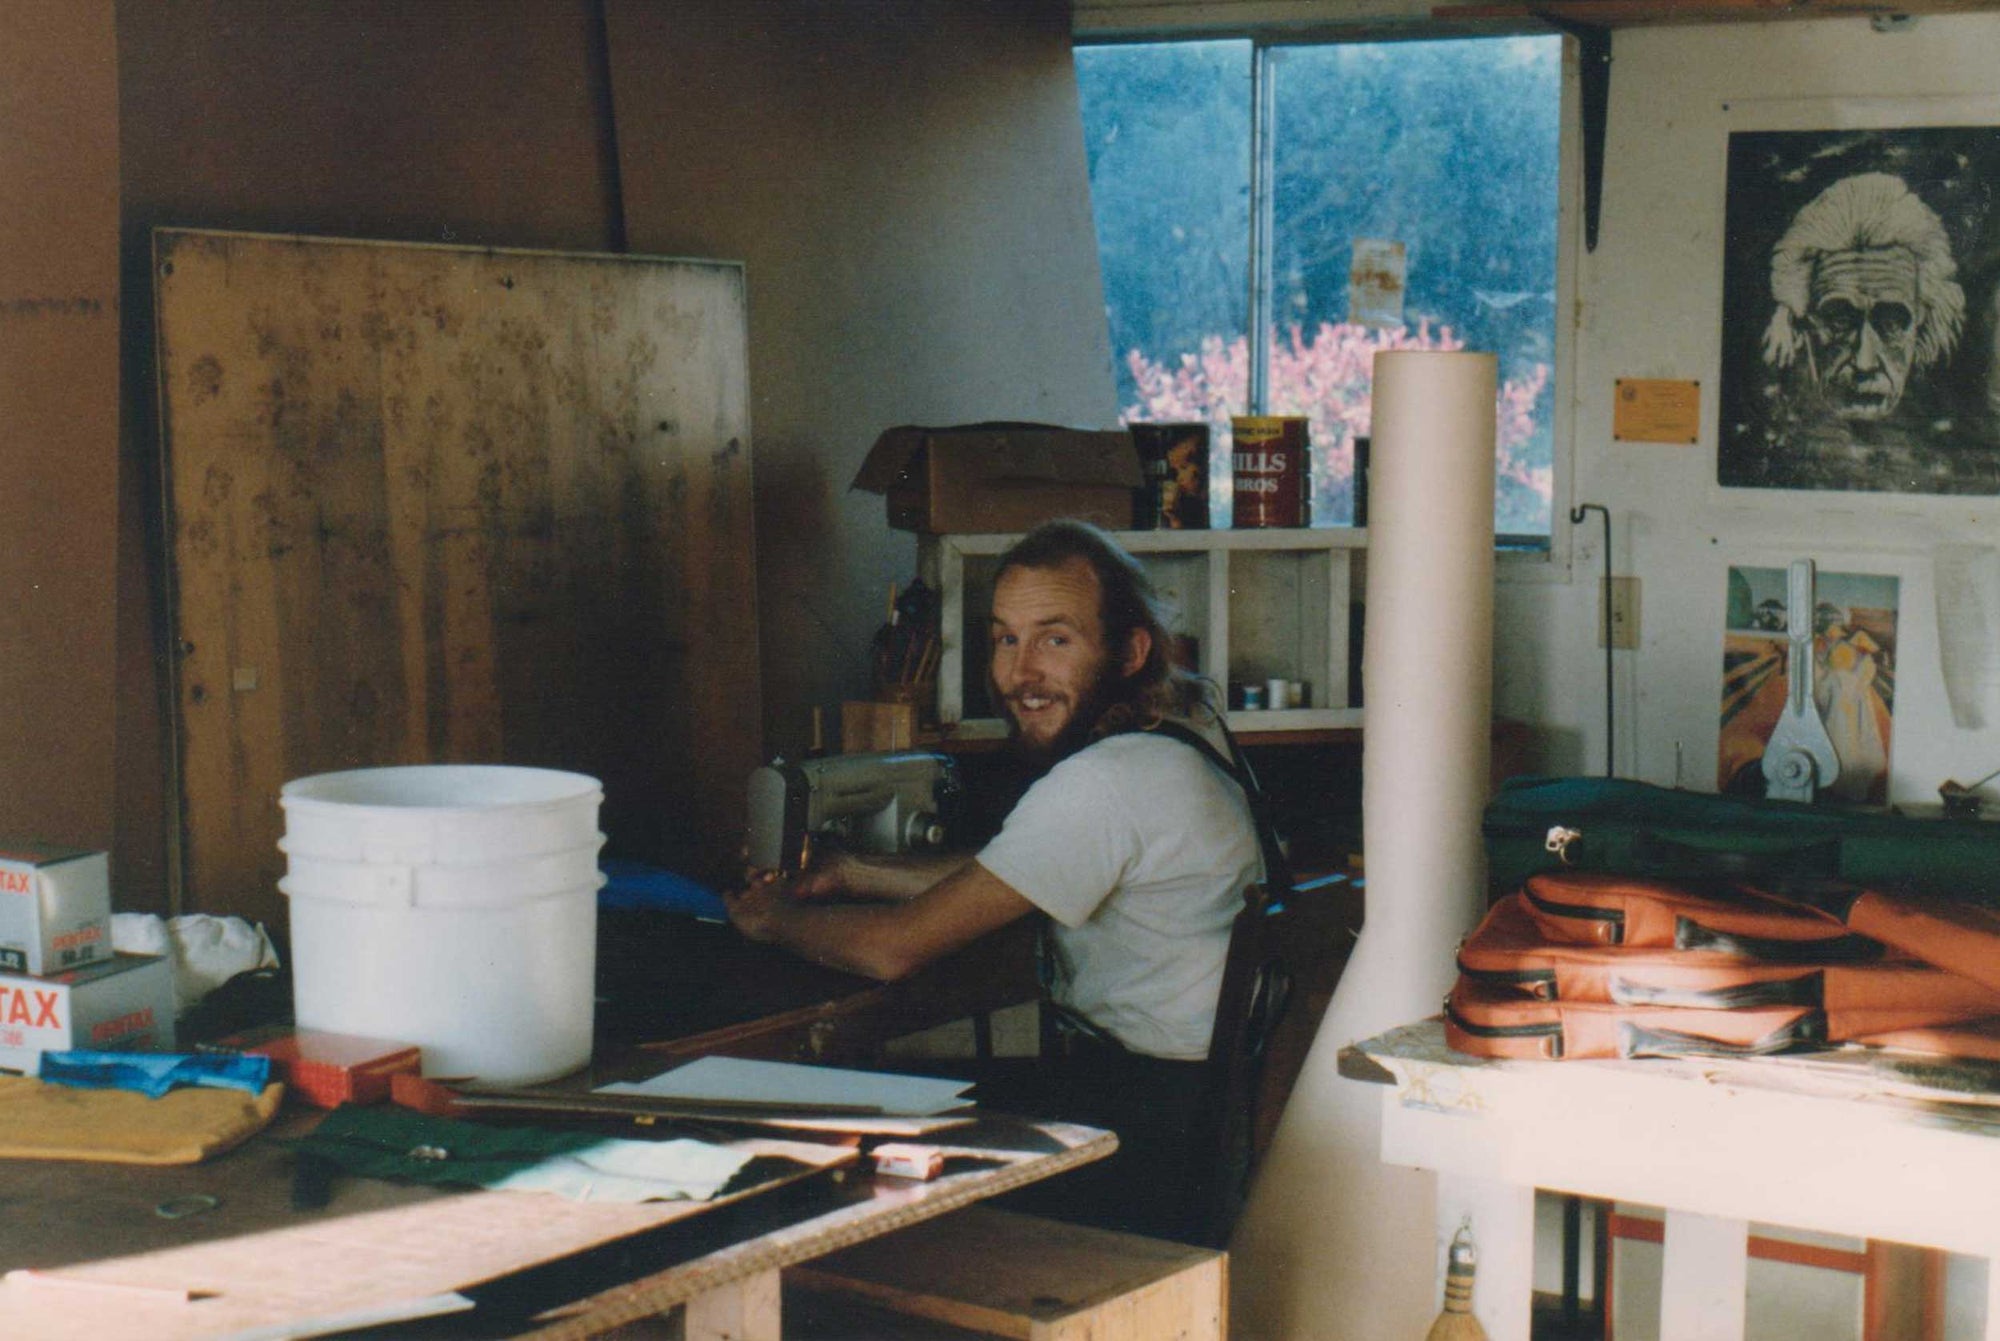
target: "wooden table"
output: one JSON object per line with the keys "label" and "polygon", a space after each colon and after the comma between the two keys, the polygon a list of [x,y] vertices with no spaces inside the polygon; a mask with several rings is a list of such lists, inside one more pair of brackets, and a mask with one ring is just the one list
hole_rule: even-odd
{"label": "wooden table", "polygon": [[[778,1270],[1101,1158],[1117,1145],[1112,1134],[1075,1126],[996,1119],[967,1135],[990,1161],[926,1185],[882,1179],[833,1167],[856,1164],[852,1151],[825,1145],[763,1141],[756,1148],[827,1172],[724,1204],[581,1205],[523,1193],[445,1192],[349,1178],[327,1211],[301,1214],[290,1207],[291,1157],[275,1137],[311,1118],[290,1113],[279,1127],[215,1162],[174,1169],[0,1161],[0,1269],[33,1268],[97,1285],[0,1282],[0,1335],[97,1341],[215,1336],[250,1327],[417,1298],[474,1285],[483,1311],[496,1293],[509,1298],[499,1314],[438,1335],[580,1337],[685,1304],[688,1336],[764,1341],[778,1336]],[[888,1039],[1035,997],[1032,925],[1024,920],[899,983],[883,984],[818,967],[719,926],[676,917],[606,917],[599,984],[625,1013],[600,1023],[598,1058],[591,1067],[549,1088],[568,1090],[645,1074],[709,1053],[856,1065],[878,1060]],[[174,1222],[155,1216],[154,1207],[189,1194],[217,1197],[215,1209]],[[214,1294],[189,1301],[161,1296],[191,1287]]]}
{"label": "wooden table", "polygon": [[[1450,1052],[1436,1018],[1353,1044],[1340,1057],[1342,1075],[1382,1083],[1382,1159],[1437,1171],[1440,1243],[1470,1217],[1480,1255],[1475,1310],[1492,1341],[1527,1341],[1533,1266],[1533,1194],[1539,1188],[1663,1207],[1666,1215],[1660,1336],[1666,1341],[1739,1341],[1743,1337],[1748,1225],[1750,1221],[2000,1258],[2000,1092],[1965,1094],[1950,1102],[1862,1050],[1751,1059],[1651,1059],[1635,1061],[1482,1061]],[[2000,1341],[2000,1269],[1988,1286],[1986,1341]]]}
{"label": "wooden table", "polygon": [[[779,1336],[779,1270],[1104,1157],[1117,1145],[1112,1134],[1087,1128],[995,1118],[936,1139],[961,1156],[933,1183],[879,1178],[861,1171],[852,1151],[835,1146],[758,1142],[757,1150],[804,1161],[796,1181],[722,1204],[602,1205],[537,1194],[432,1189],[345,1178],[327,1209],[305,1213],[290,1208],[291,1157],[270,1132],[205,1165],[164,1169],[85,1164],[0,1162],[0,1265],[46,1272],[52,1279],[0,1282],[0,1336],[97,1341],[177,1341],[356,1311],[457,1290],[473,1294],[480,1308],[455,1330],[421,1332],[426,1336],[584,1338],[677,1306],[685,1306],[687,1337],[771,1341]],[[159,1217],[154,1208],[190,1194],[215,1197],[214,1208],[175,1221]]]}

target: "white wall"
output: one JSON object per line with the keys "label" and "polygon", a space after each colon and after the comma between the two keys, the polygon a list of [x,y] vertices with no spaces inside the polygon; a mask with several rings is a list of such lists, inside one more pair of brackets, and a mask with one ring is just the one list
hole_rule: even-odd
{"label": "white wall", "polygon": [[[2000,16],[1926,16],[1904,31],[1877,34],[1863,18],[1621,31],[1615,35],[1599,248],[1578,261],[1572,502],[1599,502],[1612,510],[1614,571],[1642,579],[1642,648],[1617,654],[1617,761],[1619,775],[1672,784],[1678,746],[1686,786],[1715,789],[1725,571],[1731,563],[1777,564],[1807,556],[1836,571],[1896,573],[1902,577],[1891,800],[1933,802],[1944,778],[1971,779],[2000,765],[2000,731],[1955,730],[1944,696],[1928,557],[1939,542],[2000,541],[2000,505],[1988,498],[1726,489],[1715,484],[1726,147],[1730,129],[1811,128],[1821,113],[1864,124],[1959,121],[1967,98],[2000,102]],[[1545,746],[1541,768],[1598,772],[1603,758],[1603,657],[1595,642],[1600,523],[1594,514],[1577,530],[1570,572],[1505,580],[1498,611],[1496,713],[1536,723]],[[1696,379],[1702,387],[1702,440],[1693,447],[1615,443],[1611,440],[1612,386],[1617,377]]]}
{"label": "white wall", "polygon": [[[1642,648],[1617,655],[1617,772],[1666,785],[1680,779],[1695,790],[1715,789],[1725,575],[1728,564],[1814,557],[1826,569],[1901,575],[1891,801],[1930,803],[1944,778],[1969,780],[2000,766],[2000,730],[1954,728],[1940,670],[1930,556],[1939,543],[2000,543],[2000,503],[1992,499],[1728,489],[1716,485],[1726,138],[1731,128],[1810,127],[1821,111],[1867,124],[1961,121],[1962,99],[2000,96],[2000,15],[1927,16],[1903,32],[1875,33],[1863,19],[1620,31],[1615,37],[1599,248],[1578,258],[1572,502],[1600,502],[1613,512],[1613,570],[1642,579]],[[1601,549],[1596,515],[1575,530],[1571,568],[1503,578],[1496,623],[1495,713],[1534,723],[1547,771],[1598,772],[1604,757],[1602,653],[1595,644]],[[1702,384],[1702,440],[1694,447],[1613,443],[1612,386],[1617,377],[1692,379]],[[1949,1334],[1977,1331],[1979,1263],[1953,1261]],[[1825,1301],[1818,1282],[1791,1302],[1809,1311]]]}

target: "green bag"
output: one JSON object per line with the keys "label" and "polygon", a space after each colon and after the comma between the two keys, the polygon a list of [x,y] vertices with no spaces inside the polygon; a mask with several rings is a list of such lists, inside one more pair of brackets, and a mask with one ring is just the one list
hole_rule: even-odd
{"label": "green bag", "polygon": [[2000,824],[1986,821],[1700,793],[1616,778],[1526,776],[1507,780],[1485,810],[1483,831],[1491,885],[1500,892],[1513,891],[1532,873],[1562,867],[1669,878],[1734,877],[1829,877],[1877,887],[1910,889],[2000,907]]}

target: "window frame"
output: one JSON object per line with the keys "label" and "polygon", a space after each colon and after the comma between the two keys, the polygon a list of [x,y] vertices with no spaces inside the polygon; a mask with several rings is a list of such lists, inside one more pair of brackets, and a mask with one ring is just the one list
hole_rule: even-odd
{"label": "window frame", "polygon": [[[1576,38],[1563,33],[1560,52],[1554,346],[1551,367],[1551,511],[1548,537],[1495,535],[1498,572],[1503,580],[1567,580],[1573,556],[1575,523],[1571,519],[1574,471],[1575,350],[1578,320],[1576,298],[1581,232],[1580,70]],[[1072,47],[1239,40],[1250,43],[1251,91],[1249,162],[1250,208],[1248,323],[1250,413],[1263,413],[1268,391],[1270,346],[1259,334],[1269,328],[1273,294],[1274,156],[1270,145],[1274,82],[1269,68],[1270,52],[1280,48],[1524,34],[1399,29],[1396,33],[1371,32],[1277,31],[1203,28],[1184,31],[1108,34],[1077,32]]]}

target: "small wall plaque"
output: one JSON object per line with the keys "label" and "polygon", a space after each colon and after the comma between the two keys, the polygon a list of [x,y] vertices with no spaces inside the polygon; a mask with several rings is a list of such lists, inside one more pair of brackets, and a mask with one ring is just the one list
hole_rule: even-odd
{"label": "small wall plaque", "polygon": [[1685,444],[1692,445],[1698,441],[1699,421],[1699,381],[1619,378],[1615,381],[1613,440]]}

